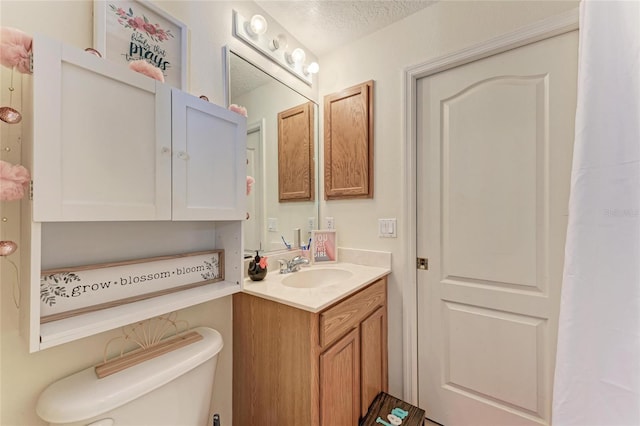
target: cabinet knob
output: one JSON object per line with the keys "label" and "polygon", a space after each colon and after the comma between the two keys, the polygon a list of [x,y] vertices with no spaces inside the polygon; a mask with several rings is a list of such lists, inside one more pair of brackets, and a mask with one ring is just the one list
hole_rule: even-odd
{"label": "cabinet knob", "polygon": [[166,154],[170,152],[170,148],[166,147],[162,147],[161,149],[161,153],[164,154]]}
{"label": "cabinet knob", "polygon": [[184,151],[180,151],[177,155],[178,158],[183,160],[187,160],[189,159],[189,155],[185,152]]}

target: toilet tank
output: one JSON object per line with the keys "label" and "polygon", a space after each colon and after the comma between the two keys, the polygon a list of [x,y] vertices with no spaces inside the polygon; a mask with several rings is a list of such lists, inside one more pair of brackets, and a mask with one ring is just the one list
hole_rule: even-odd
{"label": "toilet tank", "polygon": [[55,425],[89,425],[93,423],[100,426],[198,426],[211,424],[209,413],[217,357],[223,346],[223,340],[219,332],[210,328],[200,327],[192,329],[202,335],[203,339],[101,379],[96,376],[93,366],[51,384],[40,396],[35,410],[43,420]]}

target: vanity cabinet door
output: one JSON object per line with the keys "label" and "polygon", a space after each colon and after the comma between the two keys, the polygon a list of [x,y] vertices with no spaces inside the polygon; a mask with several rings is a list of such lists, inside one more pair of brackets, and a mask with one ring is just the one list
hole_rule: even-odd
{"label": "vanity cabinet door", "polygon": [[360,352],[359,333],[357,327],[320,355],[320,425],[325,426],[352,426],[358,424],[360,413]]}
{"label": "vanity cabinet door", "polygon": [[360,326],[361,344],[361,416],[365,416],[371,404],[380,391],[388,391],[388,378],[387,323],[386,306],[380,306],[375,312],[362,322]]}
{"label": "vanity cabinet door", "polygon": [[81,50],[47,38],[37,37],[34,42],[33,103],[33,150],[32,154],[33,204],[33,220],[37,222],[61,221],[167,220],[171,217],[171,95],[169,87],[120,65],[97,57]]}
{"label": "vanity cabinet door", "polygon": [[246,118],[234,112],[173,88],[172,99],[173,199],[173,220],[244,220],[246,213]]}

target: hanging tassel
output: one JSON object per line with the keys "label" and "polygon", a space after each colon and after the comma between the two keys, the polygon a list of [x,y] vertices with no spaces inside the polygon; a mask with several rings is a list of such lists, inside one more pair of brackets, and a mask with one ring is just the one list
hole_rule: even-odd
{"label": "hanging tassel", "polygon": [[20,297],[19,276],[19,272],[17,267],[13,261],[7,257],[14,253],[17,249],[17,244],[12,241],[0,241],[0,255],[12,265],[14,269],[16,275],[16,279],[13,286],[13,296],[14,304],[18,310],[20,306]]}

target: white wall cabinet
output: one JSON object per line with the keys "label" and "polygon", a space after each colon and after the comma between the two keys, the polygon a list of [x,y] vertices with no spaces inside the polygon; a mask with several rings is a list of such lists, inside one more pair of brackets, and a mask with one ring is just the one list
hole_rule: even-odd
{"label": "white wall cabinet", "polygon": [[65,221],[196,220],[242,220],[245,214],[245,182],[244,141],[246,137],[246,119],[235,113],[132,71],[125,66],[99,58],[81,50],[50,39],[37,37],[34,46],[34,100],[33,202],[34,220],[42,222]]}
{"label": "white wall cabinet", "polygon": [[[246,118],[130,70],[124,65],[99,58],[81,50],[37,35],[34,39],[33,76],[25,76],[22,163],[32,171],[33,195],[22,200],[21,251],[21,289],[20,326],[30,351],[34,352],[241,291],[243,279],[242,224],[245,216],[246,136]],[[55,321],[43,322],[41,314],[40,275],[45,270],[178,254],[224,248],[224,280],[172,293],[85,313]]]}

